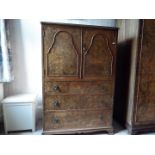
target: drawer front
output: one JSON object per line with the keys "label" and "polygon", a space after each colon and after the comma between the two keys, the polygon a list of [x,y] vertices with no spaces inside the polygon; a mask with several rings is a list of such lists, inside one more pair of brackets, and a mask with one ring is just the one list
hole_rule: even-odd
{"label": "drawer front", "polygon": [[86,128],[90,128],[103,127],[107,128],[112,126],[112,111],[110,110],[85,110],[79,111],[72,110],[70,111],[60,111],[54,112],[56,111],[50,112],[45,112],[44,115],[44,129],[45,131],[63,129],[76,129],[81,128],[79,129]]}
{"label": "drawer front", "polygon": [[45,96],[44,106],[44,110],[63,110],[80,109],[98,109],[103,108],[101,109],[110,108],[112,107],[113,100],[111,96],[109,95],[103,96],[105,95],[47,95],[49,96]]}
{"label": "drawer front", "polygon": [[86,94],[90,93],[91,94],[102,93],[107,94],[111,94],[113,89],[112,88],[113,84],[112,86],[112,81],[93,81],[91,82],[45,82],[44,87],[44,89],[46,93],[57,94],[69,93],[70,94]]}

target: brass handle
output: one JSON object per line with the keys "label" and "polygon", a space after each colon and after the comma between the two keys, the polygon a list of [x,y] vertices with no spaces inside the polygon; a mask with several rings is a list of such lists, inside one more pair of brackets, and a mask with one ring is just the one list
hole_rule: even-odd
{"label": "brass handle", "polygon": [[87,48],[83,47],[83,51],[86,51],[86,49]]}
{"label": "brass handle", "polygon": [[86,45],[84,44],[82,49],[83,49],[84,52],[86,52],[87,48],[86,50]]}
{"label": "brass handle", "polygon": [[56,108],[60,107],[60,105],[59,101],[54,101],[53,104],[54,107]]}
{"label": "brass handle", "polygon": [[52,119],[52,121],[54,124],[58,124],[60,122],[59,118],[55,117]]}
{"label": "brass handle", "polygon": [[53,91],[60,91],[60,89],[58,85],[54,85],[53,87]]}

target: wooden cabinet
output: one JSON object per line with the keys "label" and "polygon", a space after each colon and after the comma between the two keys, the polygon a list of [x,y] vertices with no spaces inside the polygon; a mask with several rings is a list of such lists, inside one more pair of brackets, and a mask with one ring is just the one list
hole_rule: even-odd
{"label": "wooden cabinet", "polygon": [[128,105],[127,120],[127,125],[129,132],[129,133],[133,134],[151,131],[155,131],[155,64],[155,20],[145,19],[147,20],[122,20],[118,21],[118,24],[122,30],[120,31],[119,36],[119,43],[126,41],[128,39],[132,39],[131,58],[130,80],[129,85]]}
{"label": "wooden cabinet", "polygon": [[117,36],[117,29],[115,28],[97,27],[93,26],[71,25],[48,23],[42,23],[42,34],[43,56],[43,98],[44,112],[43,130],[44,134],[57,134],[82,133],[100,131],[105,131],[112,132],[113,130],[112,122],[114,89],[115,73],[116,48]]}

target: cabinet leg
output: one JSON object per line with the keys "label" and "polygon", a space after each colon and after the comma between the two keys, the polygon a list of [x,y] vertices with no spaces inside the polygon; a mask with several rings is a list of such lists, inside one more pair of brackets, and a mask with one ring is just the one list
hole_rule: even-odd
{"label": "cabinet leg", "polygon": [[128,133],[131,135],[137,135],[137,132],[132,130],[128,130]]}
{"label": "cabinet leg", "polygon": [[110,135],[114,135],[114,131],[115,130],[111,129],[109,130],[108,131],[109,136]]}
{"label": "cabinet leg", "polygon": [[132,135],[136,135],[137,133],[137,131],[136,131],[131,127],[128,126],[128,134]]}

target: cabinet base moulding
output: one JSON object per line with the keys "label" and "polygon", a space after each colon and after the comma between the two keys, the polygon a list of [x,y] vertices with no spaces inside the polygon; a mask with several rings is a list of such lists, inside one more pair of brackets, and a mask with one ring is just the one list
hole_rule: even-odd
{"label": "cabinet base moulding", "polygon": [[70,129],[64,130],[59,130],[53,131],[55,130],[49,131],[45,131],[41,134],[45,135],[54,134],[59,135],[63,134],[61,135],[65,134],[63,135],[68,134],[87,134],[91,133],[89,134],[96,133],[101,133],[101,132],[110,134],[110,135],[114,134],[114,130],[113,127],[109,127],[111,128],[98,128],[84,129],[74,129],[68,130]]}
{"label": "cabinet base moulding", "polygon": [[129,134],[133,135],[146,133],[151,132],[155,132],[155,124],[143,125],[136,125],[132,126],[128,124],[125,126],[127,126],[128,132]]}

